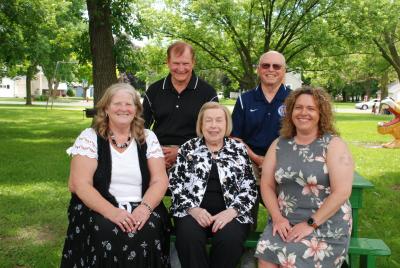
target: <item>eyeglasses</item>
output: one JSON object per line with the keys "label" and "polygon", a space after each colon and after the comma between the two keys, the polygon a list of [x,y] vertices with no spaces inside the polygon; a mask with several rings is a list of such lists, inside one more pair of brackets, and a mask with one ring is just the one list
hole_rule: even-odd
{"label": "eyeglasses", "polygon": [[269,70],[271,67],[272,65],[273,70],[277,71],[282,69],[282,65],[278,64],[264,63],[262,63],[259,65],[262,69]]}

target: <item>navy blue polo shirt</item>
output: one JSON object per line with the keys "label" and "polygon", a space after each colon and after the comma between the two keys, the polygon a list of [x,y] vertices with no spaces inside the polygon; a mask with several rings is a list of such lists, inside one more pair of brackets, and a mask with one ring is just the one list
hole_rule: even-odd
{"label": "navy blue polo shirt", "polygon": [[233,127],[232,136],[240,138],[258,155],[264,156],[270,145],[279,135],[279,131],[281,127],[281,120],[285,112],[284,101],[291,91],[282,84],[271,102],[268,102],[263,93],[260,85],[255,88],[240,95],[236,102],[232,115],[233,123]]}
{"label": "navy blue polo shirt", "polygon": [[170,74],[166,77],[149,86],[146,92],[143,102],[143,115],[145,122],[145,128],[152,128],[158,139],[161,145],[181,145],[189,139],[196,137],[196,122],[199,111],[203,104],[210,101],[218,101],[217,94],[213,87],[197,76],[192,71],[192,76],[186,88],[180,94],[176,91],[172,83]]}

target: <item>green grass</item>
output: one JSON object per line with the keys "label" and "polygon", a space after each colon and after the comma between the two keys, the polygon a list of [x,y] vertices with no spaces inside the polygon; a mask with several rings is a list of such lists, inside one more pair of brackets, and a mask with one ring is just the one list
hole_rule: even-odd
{"label": "green grass", "polygon": [[[13,105],[0,105],[0,162],[0,267],[58,267],[64,238],[67,226],[67,216],[66,212],[69,199],[67,184],[69,169],[69,158],[65,152],[82,130],[90,125],[91,120],[82,117],[82,111],[76,111],[57,109],[47,110],[42,107],[29,107]],[[392,137],[379,135],[376,131],[376,122],[389,120],[390,116],[375,116],[368,114],[337,114],[337,124],[343,138],[347,141],[355,159],[357,171],[375,184],[375,188],[364,193],[363,207],[360,212],[360,236],[383,239],[393,252],[390,258],[378,258],[378,267],[400,267],[400,230],[396,227],[400,219],[400,209],[398,200],[400,188],[400,150],[374,148],[382,143],[390,141]],[[265,223],[266,215],[264,210],[259,217],[259,230]]]}

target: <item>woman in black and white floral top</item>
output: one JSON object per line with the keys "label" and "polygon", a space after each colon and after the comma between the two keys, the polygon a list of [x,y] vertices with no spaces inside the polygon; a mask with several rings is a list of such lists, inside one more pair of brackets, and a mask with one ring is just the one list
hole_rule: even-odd
{"label": "woman in black and white floral top", "polygon": [[[244,145],[237,141],[228,137],[232,128],[231,118],[227,108],[214,102],[204,104],[199,113],[196,130],[199,137],[189,140],[180,147],[176,164],[172,169],[170,175],[170,189],[172,193],[172,210],[176,228],[176,246],[182,267],[235,267],[239,261],[243,250],[243,244],[247,236],[250,225],[253,221],[251,211],[257,196],[255,180],[252,171],[251,164]],[[212,249],[209,257],[205,248],[207,237],[212,237]]]}

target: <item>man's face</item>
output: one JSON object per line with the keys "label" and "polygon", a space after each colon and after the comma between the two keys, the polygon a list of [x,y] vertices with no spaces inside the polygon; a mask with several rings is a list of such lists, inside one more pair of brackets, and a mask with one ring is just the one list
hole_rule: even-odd
{"label": "man's face", "polygon": [[280,86],[283,82],[285,75],[286,71],[283,60],[281,55],[273,53],[264,55],[261,59],[260,63],[257,69],[257,72],[259,76],[261,83],[266,86],[272,86],[276,87]]}
{"label": "man's face", "polygon": [[192,55],[189,50],[190,49],[185,49],[184,53],[178,56],[177,54],[172,51],[172,52],[169,59],[168,60],[167,65],[170,71],[172,79],[173,82],[184,83],[184,82],[188,83],[190,80],[192,73],[192,72],[194,65],[194,60],[192,59]]}

